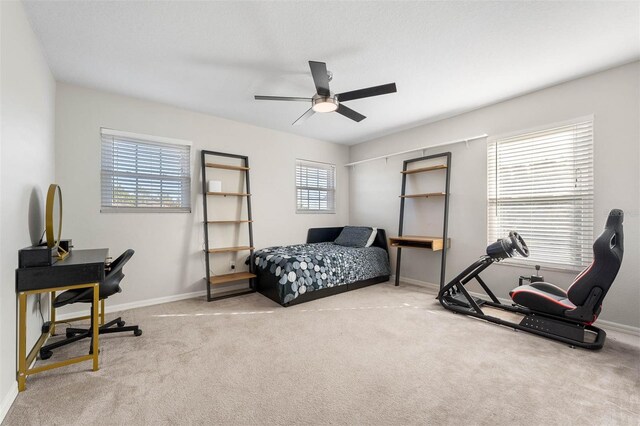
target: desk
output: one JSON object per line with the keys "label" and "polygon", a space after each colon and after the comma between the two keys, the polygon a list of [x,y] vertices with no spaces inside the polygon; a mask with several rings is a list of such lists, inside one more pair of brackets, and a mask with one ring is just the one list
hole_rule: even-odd
{"label": "desk", "polygon": [[[398,255],[397,257],[396,266],[395,285],[398,286],[400,279],[400,256],[402,248],[414,248],[425,249],[433,251],[442,251],[444,246],[444,239],[439,237],[419,236],[398,236],[398,237],[389,237],[389,246],[397,248]],[[450,249],[450,239],[447,239],[447,244],[446,248]],[[442,271],[440,277],[444,276]]]}
{"label": "desk", "polygon": [[[91,250],[74,250],[64,259],[58,261],[51,266],[20,268],[16,269],[16,292],[18,296],[19,307],[18,312],[19,319],[18,336],[18,388],[20,392],[26,389],[26,379],[29,375],[89,360],[93,360],[93,371],[99,370],[98,357],[99,327],[98,323],[99,285],[105,278],[105,265],[108,254],[108,249],[93,249]],[[32,294],[51,293],[53,299],[56,291],[61,291],[78,288],[84,288],[93,289],[92,315],[94,319],[93,324],[93,341],[92,354],[72,358],[32,368],[28,368],[35,359],[40,349],[49,337],[54,335],[55,329],[55,308],[51,306],[51,326],[48,332],[42,334],[27,356],[26,349],[26,324],[27,296]]]}
{"label": "desk", "polygon": [[[389,237],[389,244],[391,247],[404,248],[418,248],[429,249],[433,251],[438,251],[443,249],[443,239],[438,237],[418,236],[400,236],[398,237]],[[450,247],[450,241],[447,247]]]}

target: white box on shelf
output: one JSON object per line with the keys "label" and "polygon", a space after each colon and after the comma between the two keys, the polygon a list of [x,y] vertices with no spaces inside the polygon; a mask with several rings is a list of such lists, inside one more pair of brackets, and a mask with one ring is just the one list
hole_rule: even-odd
{"label": "white box on shelf", "polygon": [[209,180],[208,183],[208,192],[222,192],[222,182],[218,180]]}

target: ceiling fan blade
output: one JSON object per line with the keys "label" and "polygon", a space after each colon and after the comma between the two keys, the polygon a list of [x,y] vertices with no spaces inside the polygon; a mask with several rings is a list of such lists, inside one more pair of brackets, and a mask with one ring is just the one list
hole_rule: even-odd
{"label": "ceiling fan blade", "polygon": [[336,112],[340,114],[357,122],[364,120],[367,117],[341,104],[337,108]]}
{"label": "ceiling fan blade", "polygon": [[309,64],[313,78],[316,89],[318,94],[322,96],[329,96],[330,94],[328,73],[327,72],[326,63],[322,62],[309,61]]}
{"label": "ceiling fan blade", "polygon": [[265,100],[286,101],[296,101],[309,102],[313,99],[309,98],[301,97],[292,97],[270,96],[266,96],[256,95],[254,96],[255,100]]}
{"label": "ceiling fan blade", "polygon": [[397,92],[395,83],[391,83],[389,84],[381,85],[347,92],[341,93],[337,95],[339,101],[342,102],[358,99],[381,95]]}
{"label": "ceiling fan blade", "polygon": [[313,115],[316,112],[311,108],[309,108],[306,112],[292,123],[292,125],[299,125],[306,121],[309,117]]}

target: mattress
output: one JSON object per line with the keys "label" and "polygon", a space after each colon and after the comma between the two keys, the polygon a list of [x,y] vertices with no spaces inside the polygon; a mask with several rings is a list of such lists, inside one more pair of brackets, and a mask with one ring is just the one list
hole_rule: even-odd
{"label": "mattress", "polygon": [[289,303],[302,294],[361,281],[377,277],[390,275],[390,266],[387,252],[383,249],[378,247],[357,248],[340,246],[330,242],[270,247],[256,251],[254,255],[255,271],[258,275],[258,279],[265,274],[271,275],[278,283],[278,292],[282,303]]}

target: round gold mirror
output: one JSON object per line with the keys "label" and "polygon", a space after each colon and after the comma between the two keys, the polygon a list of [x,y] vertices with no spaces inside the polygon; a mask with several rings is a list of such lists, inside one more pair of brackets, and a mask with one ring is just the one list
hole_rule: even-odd
{"label": "round gold mirror", "polygon": [[59,246],[61,238],[62,226],[62,197],[60,187],[56,184],[51,184],[49,187],[46,200],[46,234],[47,246],[54,249],[53,252],[59,252],[59,257],[64,254]]}

